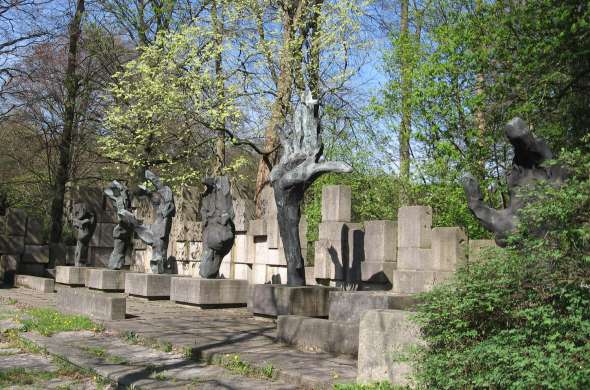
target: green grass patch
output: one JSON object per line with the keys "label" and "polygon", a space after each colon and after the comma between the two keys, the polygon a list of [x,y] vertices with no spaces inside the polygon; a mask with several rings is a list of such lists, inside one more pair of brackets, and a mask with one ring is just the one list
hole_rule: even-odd
{"label": "green grass patch", "polygon": [[124,331],[120,336],[125,342],[136,345],[141,345],[150,348],[156,349],[168,353],[173,351],[173,347],[172,343],[165,341],[160,341],[156,339],[152,338],[145,338],[138,335],[132,331]]}
{"label": "green grass patch", "polygon": [[70,315],[61,313],[57,310],[45,308],[31,308],[24,311],[25,318],[21,319],[25,331],[35,331],[44,336],[50,336],[56,333],[68,331],[78,331],[83,330],[100,331],[105,330],[103,326],[95,323],[87,317],[78,315]]}
{"label": "green grass patch", "polygon": [[334,385],[333,389],[336,390],[406,390],[411,388],[405,386],[393,385],[389,382],[375,382],[377,383],[365,384],[338,384]]}
{"label": "green grass patch", "polygon": [[0,371],[0,387],[6,387],[10,385],[33,385],[40,382],[53,379],[57,377],[57,372],[52,372],[32,370],[24,368],[12,368],[6,370]]}
{"label": "green grass patch", "polygon": [[240,356],[236,354],[227,354],[222,357],[214,358],[212,363],[219,365],[232,372],[239,375],[264,379],[274,379],[276,375],[276,370],[273,365],[269,363],[262,367],[254,366],[247,362],[242,360]]}

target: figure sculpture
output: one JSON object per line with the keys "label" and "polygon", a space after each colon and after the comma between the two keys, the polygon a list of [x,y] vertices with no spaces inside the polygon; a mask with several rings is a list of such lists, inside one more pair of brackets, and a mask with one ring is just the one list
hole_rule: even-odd
{"label": "figure sculpture", "polygon": [[295,111],[290,131],[279,133],[282,149],[280,161],[271,169],[270,180],[274,191],[279,229],[284,248],[287,265],[287,284],[291,286],[305,286],[305,271],[299,235],[299,224],[301,216],[300,208],[306,189],[319,177],[324,173],[333,172],[348,173],[352,171],[352,167],[343,162],[320,161],[323,153],[323,147],[319,117],[319,105],[317,100],[313,99],[310,91],[306,91]]}
{"label": "figure sculpture", "polygon": [[133,225],[135,218],[130,210],[131,206],[131,201],[129,191],[125,185],[115,180],[103,191],[111,200],[117,212],[117,223],[114,228],[113,233],[114,243],[114,247],[109,259],[108,268],[118,270],[122,268],[124,264],[126,254],[130,246],[130,241],[132,237],[133,229]]}
{"label": "figure sculpture", "polygon": [[234,215],[232,197],[230,191],[230,183],[228,177],[224,176],[219,176],[215,177],[208,177],[203,180],[206,189],[203,195],[201,208],[203,236],[203,251],[201,260],[199,273],[201,277],[211,279],[219,277],[219,270],[223,259],[230,251],[234,243],[235,236]]}
{"label": "figure sculpture", "polygon": [[136,233],[141,240],[152,247],[152,256],[150,261],[151,273],[160,274],[165,272],[165,265],[167,258],[167,252],[172,221],[176,211],[173,193],[170,187],[163,184],[157,175],[147,169],[145,173],[145,178],[153,184],[155,191],[150,190],[144,186],[139,186],[139,195],[148,197],[155,212],[155,218],[153,223],[148,225],[143,224],[134,217],[130,219]]}
{"label": "figure sculpture", "polygon": [[495,234],[496,243],[500,246],[505,246],[507,237],[514,231],[518,223],[517,211],[530,202],[532,198],[521,195],[521,190],[534,184],[541,179],[560,186],[566,175],[564,170],[558,166],[544,167],[545,161],[553,159],[553,154],[544,141],[534,137],[530,132],[527,124],[521,118],[514,118],[505,126],[505,132],[514,150],[514,157],[512,163],[512,168],[507,179],[509,193],[510,197],[508,207],[500,210],[494,209],[485,205],[478,181],[471,175],[466,176],[463,183],[469,207],[476,217],[486,229]]}
{"label": "figure sculpture", "polygon": [[96,222],[95,215],[88,207],[86,203],[75,203],[73,206],[73,212],[72,225],[76,231],[76,236],[77,240],[74,258],[74,263],[76,267],[86,266],[88,263],[88,246],[96,227]]}

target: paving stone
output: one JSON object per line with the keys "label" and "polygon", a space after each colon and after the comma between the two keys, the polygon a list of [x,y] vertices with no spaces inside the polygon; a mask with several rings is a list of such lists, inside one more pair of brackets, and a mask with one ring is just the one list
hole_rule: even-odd
{"label": "paving stone", "polygon": [[54,280],[53,279],[34,276],[28,275],[15,275],[15,287],[22,287],[32,289],[44,293],[53,293],[55,290]]}
{"label": "paving stone", "polygon": [[244,280],[228,279],[208,279],[181,277],[173,277],[171,280],[170,299],[171,301],[187,303],[198,305],[245,305],[247,301],[248,289],[248,281]]}

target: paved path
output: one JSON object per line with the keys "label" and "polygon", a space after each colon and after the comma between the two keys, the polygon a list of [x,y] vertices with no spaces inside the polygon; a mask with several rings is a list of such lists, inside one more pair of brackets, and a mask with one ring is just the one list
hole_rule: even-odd
{"label": "paved path", "polygon": [[[348,357],[336,357],[325,353],[303,352],[291,347],[275,343],[276,326],[273,320],[255,318],[245,309],[201,309],[197,307],[176,304],[170,301],[147,301],[130,297],[127,302],[128,319],[120,321],[108,321],[103,323],[110,333],[120,336],[134,334],[144,339],[152,339],[162,344],[171,343],[176,351],[191,351],[193,357],[200,361],[209,361],[223,357],[228,354],[237,354],[244,361],[256,367],[272,365],[281,381],[294,385],[298,388],[331,388],[334,383],[353,383],[356,378],[356,361]],[[26,289],[1,289],[0,297],[11,297],[27,305],[50,307],[55,306],[55,294],[44,294]]]}

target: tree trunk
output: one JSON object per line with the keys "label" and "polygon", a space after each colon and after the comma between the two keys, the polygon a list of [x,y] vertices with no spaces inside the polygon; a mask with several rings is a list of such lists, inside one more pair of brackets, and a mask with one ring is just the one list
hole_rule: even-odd
{"label": "tree trunk", "polygon": [[77,58],[78,44],[81,34],[81,23],[83,14],[85,10],[85,0],[77,0],[75,12],[69,27],[69,44],[67,64],[64,85],[66,93],[64,106],[64,116],[62,136],[58,147],[59,155],[59,164],[57,168],[54,187],[54,193],[51,208],[51,219],[50,242],[57,243],[61,241],[62,233],[63,214],[66,185],[70,177],[72,139],[76,122],[76,101],[79,90],[79,78],[76,73],[77,71]]}
{"label": "tree trunk", "polygon": [[400,170],[400,181],[401,185],[400,198],[400,206],[404,206],[410,203],[409,195],[410,175],[410,154],[411,120],[411,68],[409,40],[409,21],[408,12],[409,0],[401,0],[400,39],[401,46],[400,51],[401,95],[401,122],[399,136]]}
{"label": "tree trunk", "polygon": [[287,266],[287,273],[288,277],[287,281],[287,285],[292,286],[306,286],[304,261],[302,256],[299,232],[299,224],[301,217],[300,206],[303,200],[305,190],[302,185],[290,187],[285,190],[281,188],[279,179],[273,187],[275,199],[277,206],[277,217],[280,234],[283,243]]}
{"label": "tree trunk", "polygon": [[[216,152],[216,159],[214,169],[214,175],[219,176],[223,175],[223,170],[225,167],[225,123],[216,123],[214,127],[217,127]],[[214,39],[218,48],[223,44],[223,23],[220,17],[217,4],[217,0],[211,0],[211,15],[214,34]],[[218,50],[215,56],[215,71],[217,95],[217,99],[219,103],[222,103],[224,99],[224,84],[222,62],[222,50]]]}
{"label": "tree trunk", "polygon": [[[276,98],[271,108],[271,118],[265,130],[265,151],[275,151],[269,155],[269,159],[272,164],[276,163],[278,159],[278,154],[276,150],[279,145],[278,130],[283,124],[291,108],[291,104],[290,100],[293,86],[293,69],[295,56],[294,52],[301,49],[301,45],[294,45],[296,34],[302,11],[306,2],[305,0],[294,0],[286,2],[283,11],[283,44],[280,56]],[[257,218],[261,217],[263,212],[262,207],[263,202],[260,196],[264,188],[269,185],[269,176],[271,168],[261,159],[258,168],[255,197],[256,199],[256,214]]]}

